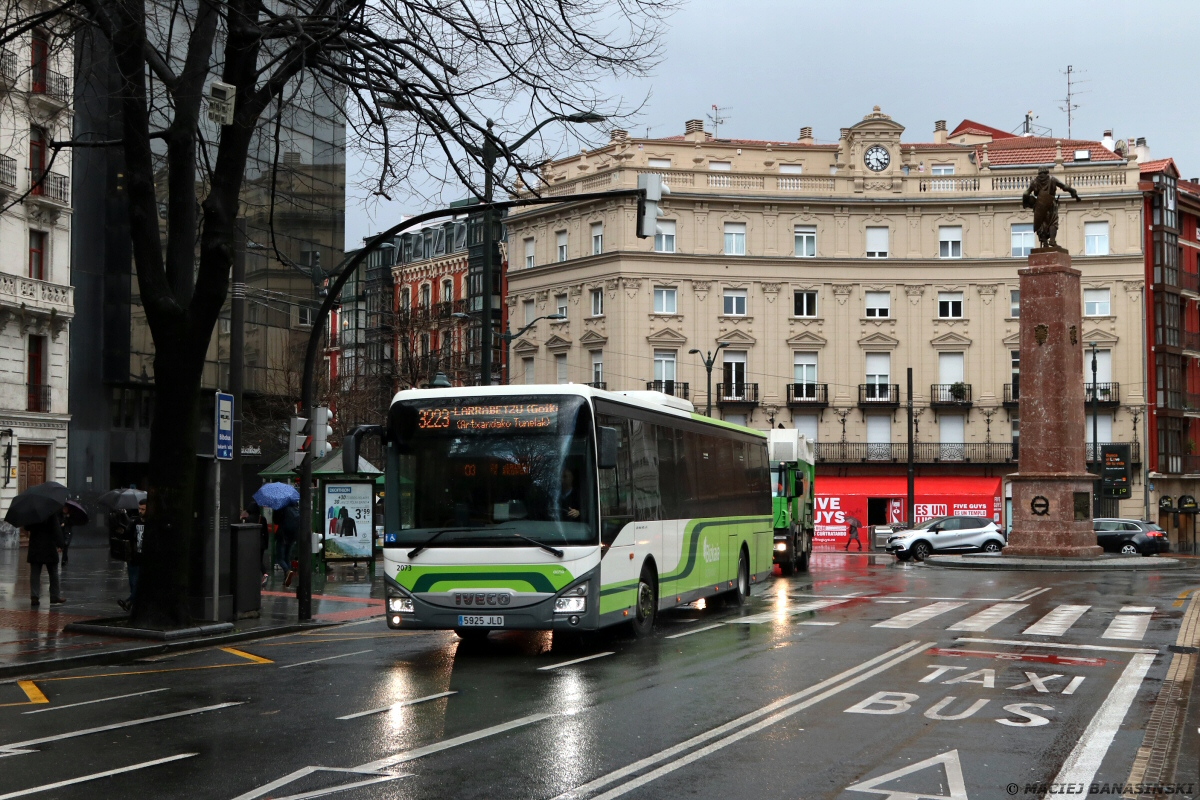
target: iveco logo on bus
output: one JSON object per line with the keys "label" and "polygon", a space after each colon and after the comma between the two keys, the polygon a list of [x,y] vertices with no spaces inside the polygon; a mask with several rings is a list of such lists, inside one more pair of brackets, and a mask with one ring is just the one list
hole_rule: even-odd
{"label": "iveco logo on bus", "polygon": [[456,606],[507,606],[512,600],[510,593],[498,593],[494,592],[484,593],[465,593],[455,592],[454,597]]}
{"label": "iveco logo on bus", "polygon": [[710,546],[706,537],[703,541],[703,558],[706,563],[716,563],[720,558],[720,546]]}

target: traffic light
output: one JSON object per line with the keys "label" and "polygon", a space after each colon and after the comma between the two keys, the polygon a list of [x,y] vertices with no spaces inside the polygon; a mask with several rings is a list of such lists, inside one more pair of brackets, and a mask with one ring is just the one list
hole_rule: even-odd
{"label": "traffic light", "polygon": [[311,447],[314,459],[322,458],[327,454],[328,446],[328,437],[334,434],[329,423],[331,416],[329,407],[318,406],[314,408],[311,428],[312,434],[312,442]]}
{"label": "traffic light", "polygon": [[661,175],[647,174],[639,174],[638,179],[638,190],[644,190],[644,197],[639,197],[638,206],[638,221],[636,234],[638,238],[652,238],[656,235],[657,219],[665,215],[659,210],[658,205],[664,195],[670,194],[669,188],[663,181]]}
{"label": "traffic light", "polygon": [[310,443],[309,422],[308,418],[292,417],[290,423],[289,444],[290,462],[292,469],[299,469],[302,465],[304,457],[309,448]]}

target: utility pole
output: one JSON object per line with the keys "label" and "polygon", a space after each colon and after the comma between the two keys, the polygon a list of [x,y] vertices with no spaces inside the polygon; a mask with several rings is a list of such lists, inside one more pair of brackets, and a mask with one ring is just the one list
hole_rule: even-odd
{"label": "utility pole", "polygon": [[906,524],[911,528],[914,523],[915,483],[914,452],[915,448],[914,441],[913,390],[913,370],[909,366],[907,373],[907,458],[906,476],[907,482]]}
{"label": "utility pole", "polygon": [[239,522],[238,515],[242,507],[242,435],[244,380],[245,303],[246,291],[245,277],[246,269],[246,225],[244,219],[239,219],[235,231],[235,248],[232,269],[230,314],[229,369],[229,391],[233,398],[233,450],[227,478],[223,490],[228,517],[231,522]]}
{"label": "utility pole", "polygon": [[1099,387],[1097,383],[1098,370],[1097,353],[1097,343],[1094,341],[1089,343],[1092,350],[1091,369],[1093,378],[1091,387],[1092,393],[1091,401],[1092,409],[1092,448],[1093,452],[1092,461],[1094,477],[1093,482],[1093,518],[1100,516],[1100,492],[1102,484],[1100,480],[1101,476],[1099,461],[1100,444],[1098,440],[1098,403]]}
{"label": "utility pole", "polygon": [[494,307],[492,250],[494,245],[493,238],[493,213],[492,206],[494,187],[493,173],[497,157],[497,150],[492,133],[493,121],[487,120],[481,158],[485,173],[484,178],[483,245],[481,326],[480,338],[481,354],[480,386],[491,386],[492,358],[492,330]]}

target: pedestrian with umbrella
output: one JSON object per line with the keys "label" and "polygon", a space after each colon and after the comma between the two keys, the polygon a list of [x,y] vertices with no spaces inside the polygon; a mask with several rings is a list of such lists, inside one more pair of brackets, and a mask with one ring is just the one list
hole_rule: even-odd
{"label": "pedestrian with umbrella", "polygon": [[60,604],[66,602],[61,594],[58,568],[59,560],[59,550],[63,545],[62,511],[67,501],[67,488],[58,482],[50,481],[30,488],[13,499],[5,516],[5,521],[15,526],[25,528],[29,534],[27,561],[30,565],[30,591],[31,607],[37,607],[40,603],[41,572],[44,566],[48,574],[51,604]]}
{"label": "pedestrian with umbrella", "polygon": [[253,496],[253,500],[262,507],[270,508],[275,511],[283,510],[278,519],[275,555],[275,564],[279,565],[285,574],[284,586],[289,586],[294,576],[291,566],[291,551],[298,536],[299,524],[299,493],[293,485],[276,482],[262,484]]}

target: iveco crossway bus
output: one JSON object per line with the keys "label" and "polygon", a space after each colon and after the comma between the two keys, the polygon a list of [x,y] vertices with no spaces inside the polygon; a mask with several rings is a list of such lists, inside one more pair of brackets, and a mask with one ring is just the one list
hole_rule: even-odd
{"label": "iveco crossway bus", "polygon": [[394,629],[453,629],[465,638],[508,629],[587,631],[627,622],[639,636],[650,633],[658,610],[720,595],[741,604],[754,583],[769,576],[772,565],[772,506],[767,441],[763,433],[696,414],[690,402],[655,392],[611,392],[569,384],[408,390],[395,395],[383,433],[386,453],[384,555],[388,626]]}

